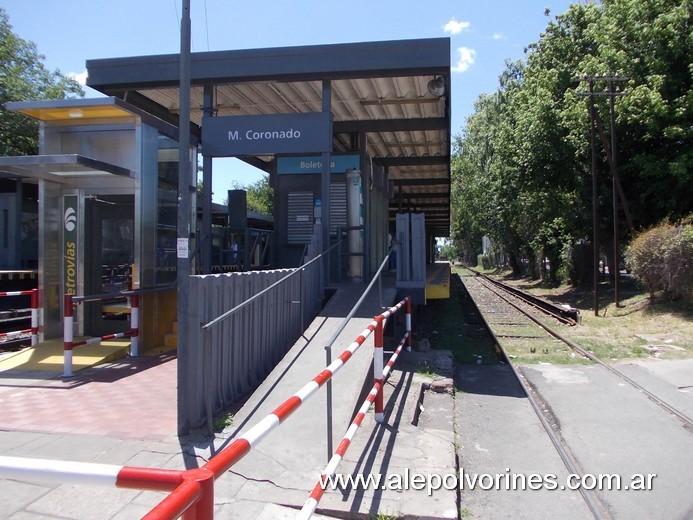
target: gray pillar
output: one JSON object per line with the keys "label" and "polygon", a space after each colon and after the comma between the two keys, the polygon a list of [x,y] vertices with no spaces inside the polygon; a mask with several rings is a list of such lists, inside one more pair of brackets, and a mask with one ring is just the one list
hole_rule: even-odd
{"label": "gray pillar", "polygon": [[364,242],[363,272],[364,280],[370,280],[373,273],[371,269],[372,240],[373,224],[371,208],[371,193],[370,189],[371,181],[373,175],[372,166],[368,160],[367,149],[367,134],[363,131],[359,133],[359,153],[361,160],[362,181],[363,193],[363,222],[364,228],[363,232]]}
{"label": "gray pillar", "polygon": [[179,138],[179,161],[177,231],[177,309],[178,337],[178,360],[177,375],[178,391],[177,395],[178,405],[178,433],[183,436],[189,432],[190,424],[188,405],[188,379],[187,371],[191,359],[188,332],[188,306],[190,287],[190,261],[189,257],[191,228],[190,215],[191,210],[190,191],[190,62],[190,33],[191,29],[190,10],[190,0],[182,0],[181,21],[180,81]]}
{"label": "gray pillar", "polygon": [[[200,240],[202,240],[201,249],[201,255],[202,271],[205,275],[211,273],[213,240],[212,237],[212,183],[213,173],[212,169],[213,159],[209,156],[203,156],[203,189],[202,198],[203,214],[201,235]],[[212,85],[205,85],[204,90],[203,110],[205,116],[214,116],[214,89]]]}
{"label": "gray pillar", "polygon": [[[322,170],[320,195],[321,201],[322,246],[323,251],[329,247],[330,225],[329,217],[330,209],[330,178],[331,170],[330,166],[331,160],[331,151],[322,152]],[[323,80],[322,87],[322,111],[331,113],[331,82],[328,80]],[[325,283],[329,283],[330,278],[328,254],[324,260]],[[330,123],[330,143],[332,134],[332,126]]]}

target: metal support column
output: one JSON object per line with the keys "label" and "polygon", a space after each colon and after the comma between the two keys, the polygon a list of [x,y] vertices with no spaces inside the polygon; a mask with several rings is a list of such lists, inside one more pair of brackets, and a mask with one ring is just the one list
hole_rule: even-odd
{"label": "metal support column", "polygon": [[188,410],[188,377],[187,372],[190,356],[188,340],[187,304],[190,292],[189,277],[190,273],[189,244],[191,227],[190,174],[191,169],[190,162],[190,37],[191,31],[190,0],[182,0],[181,25],[180,75],[179,148],[177,239],[177,311],[178,333],[178,366],[177,371],[178,387],[178,433],[183,436],[189,432],[190,424]]}
{"label": "metal support column", "polygon": [[[201,253],[202,274],[207,274],[211,273],[213,243],[212,230],[212,198],[213,158],[205,155],[203,158],[203,183],[202,204],[203,214],[201,235],[200,239],[203,243],[200,245]],[[211,85],[205,85],[204,89],[203,106],[203,114],[210,117],[214,115],[214,87]]]}
{"label": "metal support column", "polygon": [[[330,180],[331,170],[330,166],[331,160],[331,151],[322,152],[322,168],[320,198],[321,196],[321,213],[322,239],[321,252],[329,248],[330,228]],[[322,112],[331,113],[331,82],[328,80],[323,80],[322,85]],[[329,255],[325,255],[324,264],[324,269],[326,284],[330,279],[330,266]],[[332,135],[332,126],[330,122],[329,134]]]}
{"label": "metal support column", "polygon": [[[330,231],[330,223],[329,219],[330,207],[330,180],[331,170],[330,166],[331,158],[331,152],[322,152],[321,202],[322,248],[320,252],[326,251],[329,247]],[[328,459],[332,456],[333,450],[332,405],[332,383],[329,379],[326,384],[326,428]],[[322,112],[331,113],[331,82],[328,80],[323,80],[322,85]],[[329,252],[323,257],[323,274],[326,286],[330,280],[330,267]],[[326,363],[329,367],[332,361],[331,350],[331,345],[325,347]],[[330,123],[330,141],[331,143],[332,127]]]}
{"label": "metal support column", "polygon": [[364,228],[361,232],[363,236],[363,270],[364,280],[370,281],[372,275],[371,264],[371,240],[374,238],[370,235],[375,228],[373,222],[371,199],[372,194],[370,188],[374,173],[372,170],[372,165],[368,159],[367,148],[367,134],[363,131],[359,133],[359,153],[361,160],[363,203],[363,214],[364,218],[363,222]]}
{"label": "metal support column", "polygon": [[611,155],[613,211],[613,264],[614,294],[615,304],[618,309],[620,305],[619,288],[620,284],[619,261],[619,255],[618,251],[619,241],[619,229],[618,210],[617,185],[618,181],[617,166],[617,157],[616,140],[614,88],[613,80],[609,80],[610,106]]}

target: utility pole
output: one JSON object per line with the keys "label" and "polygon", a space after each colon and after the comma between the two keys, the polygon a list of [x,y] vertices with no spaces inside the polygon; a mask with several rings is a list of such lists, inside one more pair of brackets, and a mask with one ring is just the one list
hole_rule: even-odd
{"label": "utility pole", "polygon": [[615,304],[617,308],[620,306],[619,292],[620,276],[618,248],[619,244],[618,205],[617,193],[618,166],[616,140],[616,136],[614,100],[616,94],[614,90],[614,79],[609,79],[610,117],[611,147],[612,191],[613,215],[613,242],[614,296]]}
{"label": "utility pole", "polygon": [[188,369],[190,357],[190,348],[188,334],[188,306],[190,287],[190,259],[191,213],[192,209],[191,198],[190,130],[190,47],[191,33],[190,0],[182,0],[179,102],[179,135],[178,203],[177,224],[177,311],[178,333],[178,366],[177,370],[178,388],[178,433],[182,435],[187,434],[190,429],[187,391],[188,387]]}
{"label": "utility pole", "polygon": [[[598,316],[598,302],[599,292],[598,277],[599,259],[598,236],[598,221],[597,217],[598,205],[598,188],[597,165],[595,137],[595,126],[599,132],[612,176],[613,224],[613,254],[612,265],[614,280],[614,297],[616,306],[620,306],[619,287],[620,281],[618,248],[619,242],[618,209],[618,201],[620,197],[629,226],[633,230],[632,220],[619,178],[617,164],[616,128],[615,123],[615,97],[625,93],[614,88],[614,83],[627,81],[629,78],[613,76],[586,76],[577,80],[588,81],[589,87],[588,93],[581,93],[590,97],[590,135],[592,159],[593,194],[593,214],[594,280],[594,308],[595,316]],[[601,121],[594,105],[594,96],[608,96],[610,100],[610,127],[611,141],[610,146],[606,141]],[[608,81],[608,90],[601,92],[594,91],[595,81]]]}
{"label": "utility pole", "polygon": [[599,315],[599,252],[598,229],[598,185],[595,134],[594,130],[596,110],[595,112],[593,93],[594,93],[594,80],[589,80],[590,106],[590,135],[591,157],[592,183],[592,196],[593,243],[593,304],[595,317]]}

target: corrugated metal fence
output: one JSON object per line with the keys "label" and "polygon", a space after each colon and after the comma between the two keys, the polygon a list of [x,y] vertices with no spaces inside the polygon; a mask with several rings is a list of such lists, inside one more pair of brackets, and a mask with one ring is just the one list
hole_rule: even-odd
{"label": "corrugated metal fence", "polygon": [[[256,388],[293,345],[320,310],[324,295],[320,260],[301,268],[263,271],[192,276],[190,287],[190,335],[188,345],[194,346],[187,371],[188,377],[188,397],[189,423],[193,428],[211,423],[211,418]],[[286,277],[287,279],[238,311],[205,330],[201,327]]]}

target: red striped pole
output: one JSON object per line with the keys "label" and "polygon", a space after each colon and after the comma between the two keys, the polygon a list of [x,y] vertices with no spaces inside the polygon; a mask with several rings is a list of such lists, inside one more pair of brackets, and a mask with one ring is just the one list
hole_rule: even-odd
{"label": "red striped pole", "polygon": [[[310,518],[314,513],[320,500],[327,489],[329,483],[329,479],[334,475],[346,452],[349,447],[354,436],[361,424],[368,410],[378,394],[382,394],[383,383],[376,381],[362,405],[339,445],[335,453],[322,472],[319,480],[312,491],[308,499],[297,516],[297,519],[306,520]],[[409,334],[405,334],[394,353],[383,370],[382,375],[384,381],[388,376],[407,340]]]}
{"label": "red striped pole", "polygon": [[333,362],[282,404],[242,435],[230,445],[209,461],[204,467],[211,469],[216,476],[224,473],[248,453],[252,448],[260,442],[273,430],[287,418],[304,402],[309,398],[343,366],[376,328],[377,323],[374,319],[361,333]]}
{"label": "red striped pole", "polygon": [[33,346],[38,343],[38,289],[32,289],[31,292],[31,345]]}
{"label": "red striped pole", "polygon": [[186,471],[179,470],[144,468],[85,462],[81,462],[0,456],[0,478],[64,484],[80,484],[113,486],[121,488],[164,491],[172,491],[183,482],[183,475]]}
{"label": "red striped pole", "polygon": [[31,332],[32,329],[22,329],[24,330],[13,331],[6,333],[0,333],[0,338],[7,338],[20,334]]}
{"label": "red striped pole", "polygon": [[383,394],[382,390],[384,362],[383,353],[384,334],[383,333],[383,315],[375,317],[377,324],[374,336],[374,384],[379,385],[380,389],[375,398],[375,420],[379,423],[384,422],[383,399]]}
{"label": "red striped pole", "polygon": [[79,346],[97,343],[103,341],[125,337],[130,336],[130,332],[121,332],[105,335],[100,337],[90,338],[86,340],[74,341],[72,343],[72,348]]}
{"label": "red striped pole", "polygon": [[64,296],[64,370],[63,377],[73,377],[72,364],[73,332],[73,308],[72,295],[66,293]]}
{"label": "red striped pole", "polygon": [[381,384],[376,382],[363,403],[359,411],[339,445],[335,453],[321,474],[318,482],[315,486],[303,507],[296,518],[302,520],[310,518],[314,512],[327,487],[330,477],[334,476],[336,470],[348,448],[355,434],[362,422],[370,407],[382,389]]}
{"label": "red striped pole", "polygon": [[131,307],[130,322],[131,328],[130,332],[131,340],[130,357],[138,357],[139,353],[139,295],[135,294],[131,296]]}

